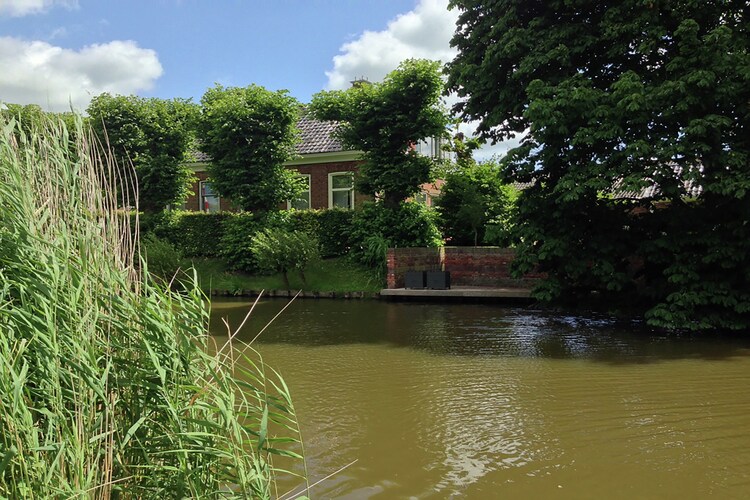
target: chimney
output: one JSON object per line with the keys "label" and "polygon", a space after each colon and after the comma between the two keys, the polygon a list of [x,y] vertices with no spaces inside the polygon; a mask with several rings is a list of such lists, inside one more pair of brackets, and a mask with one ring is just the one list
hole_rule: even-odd
{"label": "chimney", "polygon": [[357,78],[356,79],[350,82],[352,87],[355,88],[359,88],[365,85],[369,85],[372,83],[363,76],[359,78]]}

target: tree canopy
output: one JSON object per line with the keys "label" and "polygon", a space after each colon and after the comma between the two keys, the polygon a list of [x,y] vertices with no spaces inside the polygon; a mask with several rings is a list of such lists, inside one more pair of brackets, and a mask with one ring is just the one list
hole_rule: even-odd
{"label": "tree canopy", "polygon": [[11,103],[0,103],[0,117],[5,116],[17,120],[19,125],[14,132],[19,133],[31,134],[49,127],[53,124],[58,124],[58,121],[64,123],[69,133],[73,134],[77,132],[76,121],[76,115],[72,112],[49,112],[45,111],[38,105],[34,104],[22,105]]}
{"label": "tree canopy", "polygon": [[541,298],[575,297],[593,290],[613,301],[640,302],[649,308],[645,316],[654,325],[687,328],[745,328],[750,326],[750,16],[746,0],[591,0],[577,1],[505,0],[490,2],[451,0],[451,6],[460,10],[453,44],[459,55],[448,65],[448,88],[464,99],[457,108],[465,118],[480,120],[479,133],[497,141],[525,133],[520,146],[509,153],[502,164],[507,180],[535,183],[520,196],[520,271],[538,266],[551,276],[539,293]]}
{"label": "tree canopy", "polygon": [[282,201],[295,198],[300,189],[298,178],[295,174],[284,167],[283,163],[294,157],[297,138],[296,124],[300,110],[299,103],[285,91],[270,91],[260,86],[252,85],[242,88],[217,86],[207,90],[201,100],[201,115],[198,126],[202,150],[212,157],[208,170],[213,185],[220,194],[229,198],[237,207],[251,211],[270,211],[276,209]]}
{"label": "tree canopy", "polygon": [[415,146],[424,139],[443,136],[446,132],[447,116],[440,103],[443,86],[439,62],[413,59],[404,62],[380,83],[361,82],[346,90],[321,92],[313,97],[310,110],[317,119],[339,121],[338,137],[346,147],[362,151],[364,163],[359,169],[358,190],[371,194],[382,194],[387,205],[394,207],[401,201],[417,192],[422,184],[430,180],[433,163],[431,158],[417,154]]}
{"label": "tree canopy", "polygon": [[104,93],[93,98],[87,110],[92,128],[103,143],[111,147],[119,167],[118,176],[122,181],[121,190],[126,192],[129,167],[131,161],[137,178],[139,208],[147,212],[159,212],[171,204],[181,204],[188,195],[193,175],[184,162],[187,151],[192,142],[194,122],[197,115],[197,107],[190,100],[180,99],[167,100],[134,96],[111,95]]}
{"label": "tree canopy", "polygon": [[435,203],[440,217],[440,224],[445,238],[453,245],[507,244],[507,234],[517,192],[513,187],[502,183],[497,163],[493,161],[476,162],[472,161],[460,165],[446,174],[445,182]]}

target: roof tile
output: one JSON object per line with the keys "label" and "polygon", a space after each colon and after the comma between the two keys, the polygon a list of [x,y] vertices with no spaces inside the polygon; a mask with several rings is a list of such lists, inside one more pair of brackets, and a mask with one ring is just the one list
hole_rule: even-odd
{"label": "roof tile", "polygon": [[[316,120],[304,114],[296,123],[300,133],[300,142],[297,143],[295,149],[297,154],[301,155],[317,153],[326,153],[346,151],[338,139],[333,136],[338,126],[338,122],[332,121],[322,121]],[[211,161],[211,157],[206,153],[199,150],[193,150],[188,153],[190,161],[198,163],[206,163]]]}

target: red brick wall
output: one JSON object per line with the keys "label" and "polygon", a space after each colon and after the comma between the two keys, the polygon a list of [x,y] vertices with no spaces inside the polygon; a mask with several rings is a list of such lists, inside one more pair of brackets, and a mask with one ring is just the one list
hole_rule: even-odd
{"label": "red brick wall", "polygon": [[[359,161],[348,161],[342,162],[314,164],[289,167],[296,169],[299,173],[310,175],[311,193],[311,208],[316,209],[328,208],[328,174],[338,172],[356,172],[358,167],[363,162]],[[358,206],[365,200],[370,198],[359,193],[355,193],[355,206]]]}
{"label": "red brick wall", "polygon": [[200,211],[199,190],[199,185],[200,181],[206,180],[207,176],[206,172],[195,172],[195,175],[199,180],[192,185],[190,193],[185,204],[185,209],[192,211]]}
{"label": "red brick wall", "polygon": [[404,284],[404,273],[408,270],[428,270],[443,269],[450,272],[451,286],[510,287],[531,287],[542,275],[527,275],[521,280],[510,277],[510,266],[515,256],[514,250],[494,247],[445,247],[441,249],[431,248],[400,248],[388,250],[388,263],[387,288],[402,288]]}
{"label": "red brick wall", "polygon": [[403,288],[405,272],[409,270],[423,271],[432,270],[441,270],[440,264],[441,260],[440,252],[440,248],[390,248],[387,252],[387,288]]}
{"label": "red brick wall", "polygon": [[[313,164],[290,167],[302,174],[306,174],[310,175],[311,191],[311,208],[317,209],[328,208],[328,174],[338,172],[356,172],[358,167],[363,162],[359,161],[347,161],[345,162],[325,163]],[[188,198],[185,206],[186,210],[196,211],[200,210],[199,201],[199,182],[195,182],[191,189],[191,193]],[[355,206],[359,206],[365,201],[372,198],[360,193],[355,193]],[[220,205],[222,210],[232,210],[231,206],[226,199],[220,199]],[[207,173],[203,171],[194,172],[199,181],[203,181],[207,179]],[[279,208],[287,208],[285,204]]]}
{"label": "red brick wall", "polygon": [[[194,211],[201,211],[200,202],[199,190],[200,188],[200,182],[206,180],[208,176],[206,172],[202,171],[194,172],[194,175],[199,179],[191,186],[191,190],[185,204],[185,210]],[[227,211],[234,211],[234,208],[229,201],[220,197],[219,202],[220,210]]]}

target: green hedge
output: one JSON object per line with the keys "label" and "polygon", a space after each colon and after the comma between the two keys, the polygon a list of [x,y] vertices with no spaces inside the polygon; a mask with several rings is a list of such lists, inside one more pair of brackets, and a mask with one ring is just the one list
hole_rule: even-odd
{"label": "green hedge", "polygon": [[381,260],[370,255],[375,247],[379,256],[383,245],[403,247],[416,246],[435,246],[441,243],[440,233],[437,229],[434,212],[416,203],[403,203],[396,209],[385,208],[379,204],[370,203],[355,211],[339,209],[284,211],[258,215],[249,212],[233,213],[229,212],[209,213],[178,211],[155,215],[141,216],[140,227],[143,236],[153,235],[172,244],[179,253],[186,257],[222,257],[232,269],[248,272],[256,272],[257,268],[250,246],[253,236],[263,230],[276,228],[288,231],[302,231],[315,237],[320,243],[321,257],[327,258],[350,254],[366,264]]}
{"label": "green hedge", "polygon": [[309,210],[275,212],[262,215],[256,215],[248,212],[234,213],[229,212],[211,213],[176,211],[160,214],[140,215],[140,229],[143,236],[153,235],[172,244],[185,257],[223,257],[233,269],[251,272],[256,270],[254,259],[249,249],[251,239],[254,234],[267,228],[277,228],[292,231],[303,231],[316,237],[321,247],[321,256],[325,258],[346,255],[351,247],[352,224],[354,216],[353,211],[339,209]]}
{"label": "green hedge", "polygon": [[221,250],[218,244],[224,234],[224,226],[226,221],[232,218],[234,214],[225,212],[212,214],[200,212],[174,211],[152,215],[141,215],[140,228],[143,235],[153,234],[158,237],[169,242],[182,254],[187,257],[216,257],[221,255]]}

